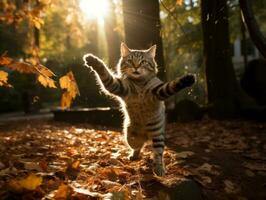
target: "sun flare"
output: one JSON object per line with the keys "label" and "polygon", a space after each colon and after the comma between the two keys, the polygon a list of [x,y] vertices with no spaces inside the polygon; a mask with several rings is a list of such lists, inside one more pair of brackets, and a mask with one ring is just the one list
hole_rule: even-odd
{"label": "sun flare", "polygon": [[98,1],[92,0],[80,0],[79,3],[79,5],[82,11],[87,19],[97,19],[101,24],[104,20],[104,16],[107,15],[108,11],[108,0],[96,0]]}

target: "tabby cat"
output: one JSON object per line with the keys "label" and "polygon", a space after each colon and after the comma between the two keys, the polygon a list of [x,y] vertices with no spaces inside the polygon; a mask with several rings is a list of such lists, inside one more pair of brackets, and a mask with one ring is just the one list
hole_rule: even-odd
{"label": "tabby cat", "polygon": [[164,169],[163,154],[165,144],[164,140],[165,124],[165,111],[164,100],[173,95],[182,89],[190,86],[194,83],[195,79],[193,75],[187,75],[165,83],[156,77],[157,71],[157,65],[155,61],[156,45],[153,46],[147,50],[133,50],[128,48],[123,42],[121,45],[121,57],[117,67],[117,73],[113,74],[103,62],[103,61],[91,54],[87,54],[83,58],[87,67],[91,66],[94,71],[103,91],[107,94],[116,97],[121,103],[125,117],[124,124],[124,131],[127,144],[132,149],[132,153],[129,159],[134,160],[139,158],[140,151],[145,142],[150,139],[152,140],[153,152],[153,161],[154,165],[153,170],[158,176],[164,175],[165,171]]}

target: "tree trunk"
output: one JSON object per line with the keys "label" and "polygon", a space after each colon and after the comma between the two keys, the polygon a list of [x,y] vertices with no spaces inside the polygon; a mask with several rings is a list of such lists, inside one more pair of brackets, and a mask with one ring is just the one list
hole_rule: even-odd
{"label": "tree trunk", "polygon": [[145,49],[150,47],[151,45],[156,44],[157,46],[156,60],[158,64],[159,70],[159,74],[158,74],[160,78],[165,79],[165,69],[164,65],[163,52],[162,39],[160,35],[160,28],[161,28],[159,12],[159,0],[124,0],[123,3],[124,27],[125,29],[125,40],[127,44],[130,48],[139,49]]}
{"label": "tree trunk", "polygon": [[109,13],[108,16],[105,17],[105,32],[107,43],[108,57],[109,67],[112,67],[110,68],[115,69],[116,65],[118,62],[120,55],[120,39],[118,34],[116,30],[117,23],[116,22],[115,7],[113,1],[109,1],[110,7],[111,8]]}
{"label": "tree trunk", "polygon": [[242,36],[241,40],[242,38],[242,42],[241,44],[243,52],[244,70],[245,69],[247,68],[248,60],[247,45],[246,31],[244,23],[242,20],[242,18],[240,18],[241,34]]}
{"label": "tree trunk", "polygon": [[221,116],[226,116],[234,114],[237,110],[236,97],[237,88],[238,88],[230,52],[229,33],[228,18],[228,14],[226,0],[220,0],[216,1],[210,0],[201,0],[201,12],[203,33],[204,53],[204,57],[206,74],[207,84],[208,98],[208,102],[212,108],[212,113],[218,117]]}
{"label": "tree trunk", "polygon": [[262,55],[266,58],[266,39],[261,32],[252,11],[250,0],[239,0],[240,7],[241,9],[244,22],[245,23],[248,30],[251,38],[254,43]]}

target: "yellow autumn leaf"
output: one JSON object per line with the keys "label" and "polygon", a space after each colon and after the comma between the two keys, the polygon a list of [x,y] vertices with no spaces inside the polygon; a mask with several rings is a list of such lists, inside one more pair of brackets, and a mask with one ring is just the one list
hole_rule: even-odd
{"label": "yellow autumn leaf", "polygon": [[32,21],[34,25],[37,29],[40,29],[41,27],[44,23],[44,22],[41,18],[35,17],[33,17]]}
{"label": "yellow autumn leaf", "polygon": [[8,73],[4,71],[0,71],[0,86],[12,87],[9,83],[8,85],[8,81],[7,83],[8,79]]}
{"label": "yellow autumn leaf", "polygon": [[64,76],[59,79],[59,83],[61,88],[66,90],[63,94],[61,100],[61,106],[63,109],[68,108],[69,108],[71,104],[73,99],[75,99],[77,95],[80,95],[78,87],[76,81],[74,77],[74,75],[71,70]]}
{"label": "yellow autumn leaf", "polygon": [[68,88],[70,88],[71,79],[70,79],[68,75],[66,75],[64,76],[59,79],[59,83],[61,88],[64,89],[68,90]]}
{"label": "yellow autumn leaf", "polygon": [[71,106],[72,100],[72,96],[68,93],[70,92],[64,92],[61,98],[61,108],[64,109],[68,108]]}
{"label": "yellow autumn leaf", "polygon": [[44,76],[51,77],[56,75],[49,69],[43,65],[39,64],[36,66],[36,67],[40,73],[41,74]]}
{"label": "yellow autumn leaf", "polygon": [[183,0],[177,0],[176,3],[177,5],[181,6],[183,4]]}
{"label": "yellow autumn leaf", "polygon": [[23,179],[19,180],[12,180],[9,182],[9,186],[12,187],[10,188],[16,191],[20,191],[24,189],[29,190],[34,190],[39,186],[41,185],[42,181],[42,177],[40,177],[32,174],[27,177]]}
{"label": "yellow autumn leaf", "polygon": [[44,75],[39,75],[37,80],[45,87],[53,88],[57,88],[55,84],[55,81],[52,79],[48,77],[42,76]]}
{"label": "yellow autumn leaf", "polygon": [[6,83],[8,79],[8,73],[4,71],[0,71],[0,86],[2,82],[3,83]]}

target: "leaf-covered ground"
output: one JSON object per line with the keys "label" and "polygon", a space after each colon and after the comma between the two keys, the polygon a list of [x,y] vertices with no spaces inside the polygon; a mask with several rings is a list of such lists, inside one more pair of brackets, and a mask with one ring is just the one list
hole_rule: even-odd
{"label": "leaf-covered ground", "polygon": [[202,190],[205,199],[237,199],[241,200],[252,199],[257,200],[266,199],[266,143],[266,123],[242,121],[217,121],[205,119],[201,121],[186,123],[174,123],[167,126],[167,148],[164,155],[167,172],[165,177],[161,178],[153,176],[151,166],[151,145],[147,144],[142,153],[143,159],[139,161],[128,161],[129,150],[124,144],[121,132],[106,130],[102,127],[98,128],[84,124],[73,125],[49,121],[37,121],[2,124],[0,128],[0,199],[75,199],[79,200],[88,199],[169,199],[166,193],[159,193],[155,186],[159,184],[171,187],[186,178],[196,181]]}

